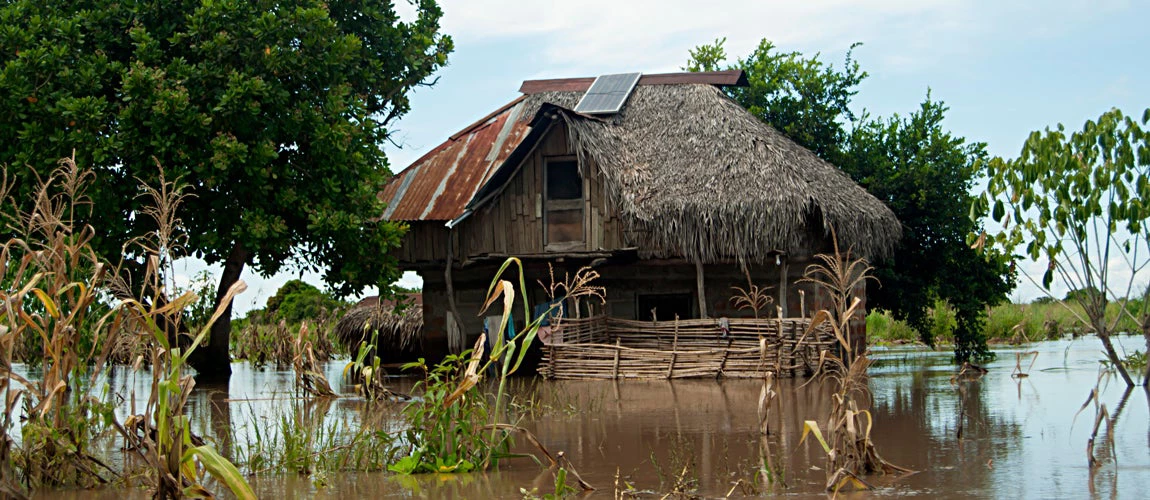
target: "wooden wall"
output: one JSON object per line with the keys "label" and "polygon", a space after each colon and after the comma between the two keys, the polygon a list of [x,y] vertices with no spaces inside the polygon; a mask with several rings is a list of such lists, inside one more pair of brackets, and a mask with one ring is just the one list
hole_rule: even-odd
{"label": "wooden wall", "polygon": [[[558,122],[540,141],[538,145],[522,163],[503,191],[457,226],[453,251],[454,261],[460,262],[489,255],[538,255],[544,253],[544,165],[548,158],[574,158],[574,151],[568,146],[566,126]],[[564,253],[599,252],[629,247],[624,237],[621,223],[606,193],[602,177],[593,161],[579,167],[583,177],[584,209],[584,243],[575,247],[566,249]],[[410,222],[410,228],[397,255],[402,264],[446,262],[449,232],[442,221]]]}

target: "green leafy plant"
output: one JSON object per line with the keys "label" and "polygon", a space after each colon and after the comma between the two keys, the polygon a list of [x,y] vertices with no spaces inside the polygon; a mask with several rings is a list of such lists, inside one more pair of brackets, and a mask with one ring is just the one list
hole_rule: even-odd
{"label": "green leafy plant", "polygon": [[980,161],[986,157],[986,145],[953,134],[943,127],[948,106],[927,94],[923,102],[909,113],[882,118],[853,112],[851,103],[867,76],[853,56],[858,44],[852,45],[842,65],[831,64],[818,54],[788,53],[764,38],[747,56],[728,63],[723,39],[691,49],[688,71],[743,70],[749,85],[725,87],[724,92],[745,109],[821,158],[840,168],[870,193],[888,205],[904,228],[900,244],[891,259],[875,260],[875,274],[885,286],[867,290],[867,307],[886,309],[920,333],[922,341],[932,346],[927,314],[937,298],[947,300],[957,313],[953,348],[958,361],[989,355],[982,329],[985,308],[1003,301],[1014,285],[1014,275],[1005,258],[986,259],[963,243],[968,233],[979,230],[979,223],[966,217],[972,198],[970,192],[983,172]]}
{"label": "green leafy plant", "polygon": [[1029,259],[1046,263],[1041,277],[1023,273],[1032,282],[1049,292],[1055,282],[1072,291],[1061,302],[1083,327],[1099,338],[1109,362],[1126,385],[1133,386],[1134,380],[1111,338],[1123,329],[1118,323],[1124,318],[1134,320],[1150,348],[1150,314],[1144,304],[1140,313],[1108,314],[1110,304],[1117,301],[1119,311],[1126,311],[1137,272],[1150,264],[1150,223],[1150,210],[1144,201],[1150,198],[1150,132],[1141,127],[1150,122],[1150,109],[1145,110],[1140,123],[1115,108],[1087,122],[1082,130],[1067,134],[1062,126],[1030,134],[1018,158],[1010,160],[996,158],[987,162],[988,180],[986,193],[972,203],[971,218],[989,217],[1003,228],[994,234],[971,234],[972,247],[1005,252],[1017,259]]}
{"label": "green leafy plant", "polygon": [[[409,425],[403,436],[407,446],[402,457],[388,469],[401,474],[431,472],[462,472],[486,469],[497,466],[500,459],[508,458],[512,435],[521,434],[545,456],[554,468],[559,464],[531,433],[521,427],[501,421],[506,412],[504,401],[508,380],[521,366],[542,322],[558,306],[556,301],[545,311],[529,322],[509,339],[503,339],[517,296],[524,297],[510,282],[501,278],[512,265],[516,267],[520,292],[526,290],[522,261],[513,257],[504,262],[491,282],[482,313],[498,301],[503,305],[498,337],[492,339],[490,355],[484,358],[487,335],[481,335],[472,349],[458,355],[449,355],[443,362],[429,368],[423,359],[403,367],[408,370],[421,369],[425,374],[418,388],[424,395],[408,405],[404,412]],[[588,298],[603,299],[602,289],[590,284],[598,274],[588,268],[582,268],[562,287],[549,287],[552,291],[562,289],[561,299]],[[496,370],[496,390],[493,394],[479,390],[480,378],[490,370]],[[568,465],[565,473],[574,475],[583,489],[591,489]],[[523,298],[524,318],[532,318],[530,304]]]}

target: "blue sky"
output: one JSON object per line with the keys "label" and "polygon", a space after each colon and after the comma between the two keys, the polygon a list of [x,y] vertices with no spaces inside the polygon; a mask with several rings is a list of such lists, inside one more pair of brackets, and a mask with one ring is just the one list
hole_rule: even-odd
{"label": "blue sky", "polygon": [[[1073,130],[1113,106],[1138,117],[1150,104],[1150,3],[1113,0],[1081,1],[998,1],[860,0],[730,2],[586,0],[577,2],[441,0],[444,32],[453,35],[456,49],[435,85],[415,91],[411,112],[394,125],[393,139],[401,147],[387,146],[392,171],[399,171],[452,134],[516,96],[520,82],[527,79],[590,76],[607,73],[637,71],[648,73],[677,71],[687,62],[688,49],[724,36],[729,57],[748,55],[762,37],[772,40],[781,50],[820,53],[823,60],[839,65],[852,42],[863,42],[853,56],[870,75],[853,101],[856,109],[882,116],[913,111],[930,88],[933,97],[950,105],[946,126],[956,135],[986,143],[992,155],[1016,156],[1029,132],[1062,123]],[[265,280],[245,272],[250,289],[236,301],[239,312],[260,306],[292,273]],[[1026,299],[1039,295],[1032,285],[1022,285],[1012,297]],[[318,276],[304,275],[305,279],[319,285]],[[408,285],[419,282],[410,275],[403,281]],[[401,0],[400,11],[411,10]]]}

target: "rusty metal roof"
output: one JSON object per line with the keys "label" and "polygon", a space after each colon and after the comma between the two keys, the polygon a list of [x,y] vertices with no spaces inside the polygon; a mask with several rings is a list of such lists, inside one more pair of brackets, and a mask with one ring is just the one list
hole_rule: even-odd
{"label": "rusty metal roof", "polygon": [[[595,78],[548,79],[524,81],[519,91],[524,94],[455,134],[391,179],[378,196],[387,204],[382,219],[398,221],[452,221],[463,215],[475,195],[524,140],[530,131],[530,117],[522,117],[523,101],[527,94],[549,91],[586,91]],[[637,85],[694,84],[708,84],[722,86],[746,86],[747,79],[741,70],[642,75]]]}
{"label": "rusty metal roof", "polygon": [[447,141],[426,154],[392,179],[385,187],[380,197],[388,205],[383,214],[384,219],[399,221],[449,221],[461,215],[477,190],[483,185],[494,171],[523,140],[530,128],[527,122],[519,119],[523,108],[521,96],[453,136]]}

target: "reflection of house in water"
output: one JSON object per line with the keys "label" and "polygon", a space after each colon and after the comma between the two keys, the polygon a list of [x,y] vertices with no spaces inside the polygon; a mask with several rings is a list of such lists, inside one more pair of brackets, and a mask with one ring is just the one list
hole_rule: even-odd
{"label": "reflection of house in water", "polygon": [[[406,222],[410,227],[396,256],[403,269],[417,272],[424,280],[424,346],[431,352],[461,349],[483,329],[483,319],[476,316],[494,273],[507,256],[518,256],[526,262],[527,284],[548,280],[548,263],[555,266],[557,276],[591,265],[602,275],[596,284],[606,287],[608,303],[592,312],[620,319],[640,321],[711,318],[704,329],[710,338],[721,335],[718,318],[750,317],[753,313],[734,309],[730,301],[733,286],[770,285],[773,302],[761,315],[799,317],[807,309],[823,306],[809,284],[797,282],[814,253],[827,251],[832,228],[843,246],[866,258],[888,254],[901,232],[892,211],[837,169],[751,115],[723,94],[722,88],[747,84],[741,71],[710,72],[525,81],[520,89],[523,95],[455,134],[394,177],[379,196],[387,203],[385,219]],[[542,288],[531,285],[532,303],[544,302]],[[586,309],[569,311],[570,316],[588,316]]]}

